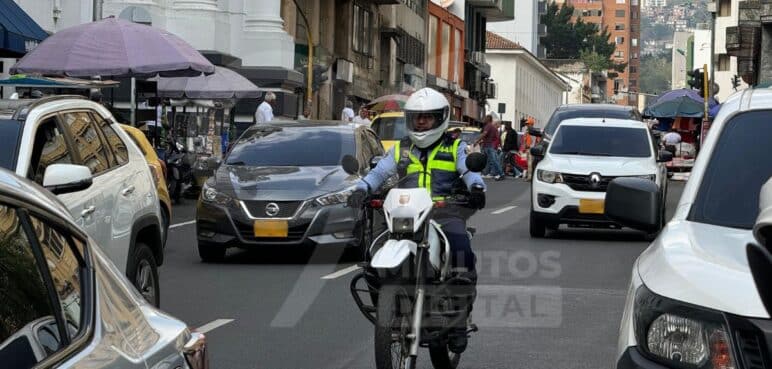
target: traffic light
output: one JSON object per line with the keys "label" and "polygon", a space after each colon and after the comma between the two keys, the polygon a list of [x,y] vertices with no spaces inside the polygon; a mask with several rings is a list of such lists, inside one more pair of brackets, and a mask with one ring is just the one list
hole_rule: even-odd
{"label": "traffic light", "polygon": [[698,68],[687,72],[688,79],[687,83],[690,88],[695,89],[702,90],[704,87],[704,76],[702,71]]}
{"label": "traffic light", "polygon": [[739,76],[738,75],[734,75],[731,80],[732,85],[734,90],[738,90],[737,89],[740,85],[741,81]]}

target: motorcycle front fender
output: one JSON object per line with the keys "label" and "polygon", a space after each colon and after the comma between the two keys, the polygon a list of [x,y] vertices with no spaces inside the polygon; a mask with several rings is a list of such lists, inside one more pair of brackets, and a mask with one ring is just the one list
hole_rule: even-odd
{"label": "motorcycle front fender", "polygon": [[391,269],[399,266],[406,260],[411,253],[415,253],[418,244],[410,240],[388,240],[374,255],[370,263],[371,267],[378,269]]}

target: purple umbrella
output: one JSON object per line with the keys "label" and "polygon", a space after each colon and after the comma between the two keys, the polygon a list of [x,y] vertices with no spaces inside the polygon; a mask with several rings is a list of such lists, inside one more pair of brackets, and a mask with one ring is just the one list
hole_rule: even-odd
{"label": "purple umbrella", "polygon": [[195,76],[203,73],[210,74],[214,72],[214,66],[196,50],[180,38],[164,30],[111,17],[91,23],[74,26],[58,32],[50,36],[26,55],[11,68],[11,74],[20,73],[81,77],[102,76],[125,77],[176,76]]}
{"label": "purple umbrella", "polygon": [[158,79],[158,93],[160,97],[180,98],[185,97],[195,99],[221,99],[244,98],[258,98],[260,94],[257,86],[241,75],[225,67],[216,66],[213,74],[204,76],[188,77],[173,77],[167,78],[163,77]]}
{"label": "purple umbrella", "polygon": [[[644,115],[660,118],[689,117],[694,117],[698,118],[704,116],[704,101],[703,97],[699,95],[698,91],[689,89],[678,89],[669,91],[660,96],[654,103],[645,109]],[[712,97],[709,101],[709,107],[718,104]]]}

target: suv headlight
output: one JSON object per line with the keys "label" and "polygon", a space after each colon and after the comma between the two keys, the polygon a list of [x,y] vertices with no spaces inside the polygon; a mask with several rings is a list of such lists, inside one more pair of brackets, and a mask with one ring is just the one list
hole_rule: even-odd
{"label": "suv headlight", "polygon": [[341,191],[321,196],[316,199],[316,202],[320,205],[325,206],[337,204],[345,204],[349,196],[353,193],[357,186],[351,186]]}
{"label": "suv headlight", "polygon": [[563,183],[563,179],[561,173],[545,170],[537,170],[537,176],[540,181],[551,184],[556,183]]}
{"label": "suv headlight", "polygon": [[219,191],[213,187],[207,182],[202,188],[201,193],[201,197],[204,201],[221,205],[226,206],[230,205],[234,201],[231,197]]}
{"label": "suv headlight", "polygon": [[669,299],[655,294],[642,285],[636,293],[634,322],[636,339],[642,352],[647,356],[670,367],[696,369],[736,369],[731,341],[721,313]]}

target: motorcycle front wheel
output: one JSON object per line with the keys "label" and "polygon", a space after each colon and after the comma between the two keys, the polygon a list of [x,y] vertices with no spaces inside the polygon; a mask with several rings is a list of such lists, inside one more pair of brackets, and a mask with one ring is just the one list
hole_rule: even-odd
{"label": "motorcycle front wheel", "polygon": [[411,331],[411,323],[413,303],[410,297],[402,286],[385,284],[380,287],[377,308],[377,323],[375,327],[375,349],[376,369],[415,369],[415,358],[409,357],[410,341],[408,337]]}
{"label": "motorcycle front wheel", "polygon": [[435,369],[456,369],[459,363],[461,355],[452,352],[448,349],[447,344],[443,344],[439,345],[432,345],[429,347],[429,351],[432,364]]}

